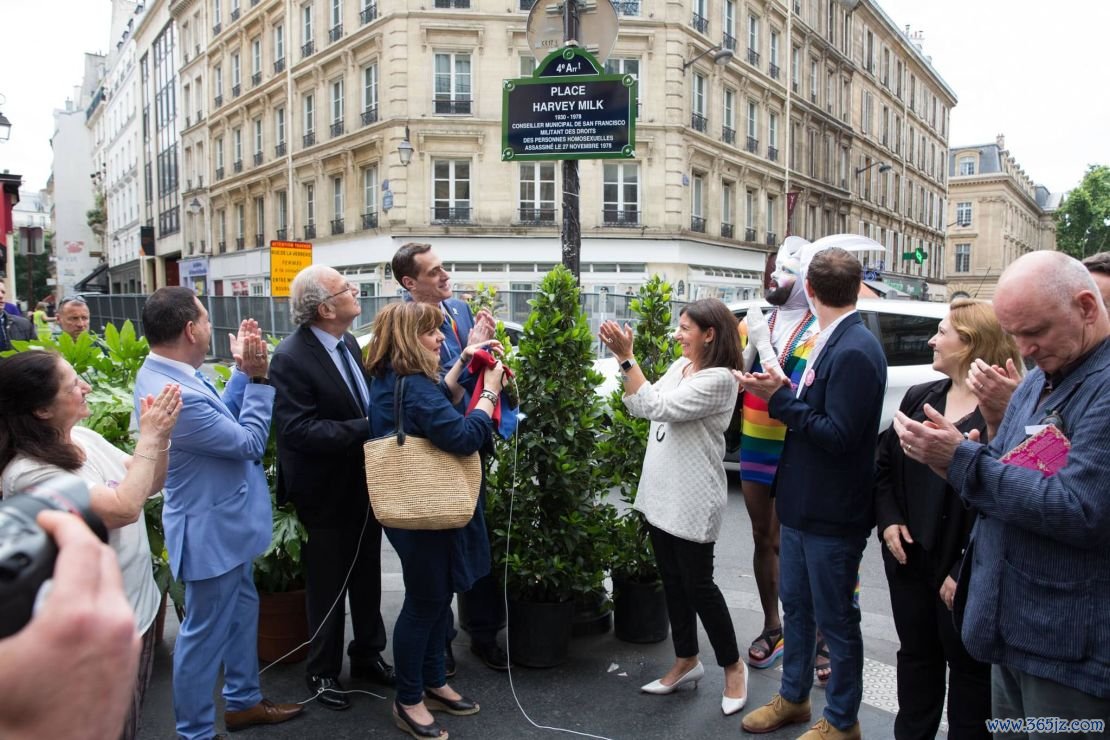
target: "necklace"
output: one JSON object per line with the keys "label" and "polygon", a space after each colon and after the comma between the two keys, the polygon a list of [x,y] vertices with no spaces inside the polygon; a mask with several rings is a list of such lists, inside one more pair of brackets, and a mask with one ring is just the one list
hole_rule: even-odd
{"label": "necklace", "polygon": [[[794,352],[801,337],[808,329],[812,324],[815,318],[811,310],[807,308],[806,312],[794,329],[778,358],[780,367],[785,369],[787,360]],[[776,308],[768,322],[768,328],[769,334],[773,334],[775,323],[778,317],[779,312]]]}

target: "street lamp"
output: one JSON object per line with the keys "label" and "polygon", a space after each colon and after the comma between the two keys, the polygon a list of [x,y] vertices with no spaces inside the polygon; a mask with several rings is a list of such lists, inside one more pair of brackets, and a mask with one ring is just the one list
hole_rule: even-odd
{"label": "street lamp", "polygon": [[188,206],[189,211],[194,215],[199,214],[203,207],[198,198],[194,196],[194,197]]}
{"label": "street lamp", "polygon": [[0,112],[0,141],[8,141],[10,138],[12,124],[2,112]]}
{"label": "street lamp", "polygon": [[703,51],[693,58],[683,63],[682,69],[683,75],[686,69],[699,59],[711,53],[713,60],[716,65],[723,66],[729,63],[732,59],[734,55],[732,50],[723,48],[720,44]]}
{"label": "street lamp", "polygon": [[410,141],[410,136],[409,127],[406,125],[404,138],[397,148],[398,154],[402,165],[406,167],[409,165],[413,157],[414,149]]}
{"label": "street lamp", "polygon": [[857,176],[877,165],[879,166],[879,172],[884,173],[891,170],[892,168],[890,164],[881,161],[877,161],[862,168],[858,168],[854,171]]}

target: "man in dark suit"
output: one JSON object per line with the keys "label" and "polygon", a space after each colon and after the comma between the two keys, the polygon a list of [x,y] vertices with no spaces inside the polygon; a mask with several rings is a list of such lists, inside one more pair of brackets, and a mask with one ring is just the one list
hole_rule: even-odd
{"label": "man in dark suit", "polygon": [[769,732],[785,725],[811,720],[809,695],[814,679],[815,627],[819,627],[829,648],[832,673],[826,689],[825,715],[802,739],[860,738],[858,712],[862,697],[863,647],[859,608],[852,597],[867,536],[874,524],[873,493],[875,446],[886,380],[886,363],[882,348],[855,310],[862,271],[859,261],[846,250],[834,246],[817,252],[806,271],[806,290],[821,330],[801,383],[793,389],[788,379],[763,373],[745,374],[740,378],[745,390],[767,400],[770,415],[788,425],[785,446],[772,489],[781,526],[780,576],[786,638],[780,691],[769,703],[746,716],[741,724],[748,732]]}
{"label": "man in dark suit", "polygon": [[361,311],[357,288],[331,267],[316,264],[299,272],[289,289],[292,318],[298,328],[277,347],[269,369],[277,393],[274,408],[274,430],[279,452],[279,500],[292,501],[309,537],[303,554],[307,572],[307,605],[311,640],[305,676],[319,703],[335,711],[349,708],[349,702],[338,678],[342,668],[346,601],[349,597],[354,636],[348,648],[351,676],[392,686],[394,669],[380,656],[387,640],[381,613],[381,528],[370,509],[365,480],[363,445],[370,435],[368,418],[369,380],[364,373],[359,347],[348,329]]}
{"label": "man in dark suit", "polygon": [[[483,309],[475,316],[466,302],[453,298],[450,274],[444,269],[442,261],[429,244],[407,242],[394,256],[391,265],[395,276],[414,301],[439,306],[445,315],[441,330],[445,338],[441,348],[441,371],[446,372],[457,360],[465,346],[488,342],[494,337],[495,325],[492,315]],[[508,670],[508,657],[495,639],[505,620],[503,602],[497,580],[491,573],[479,579],[470,591],[459,594],[460,612],[465,611],[467,620],[460,625],[471,635],[471,651],[493,670]],[[457,632],[451,626],[446,645],[446,665],[448,676],[455,675],[455,660],[451,644]],[[469,393],[473,391],[475,378],[464,370],[459,382]],[[484,465],[491,450],[480,450]],[[480,505],[484,506],[484,477]],[[513,413],[507,408],[502,412],[507,415]],[[464,398],[464,407],[470,398]]]}
{"label": "man in dark suit", "polygon": [[30,321],[16,314],[11,313],[6,309],[9,304],[5,303],[6,295],[6,284],[0,280],[0,304],[4,307],[0,312],[0,351],[7,351],[12,349],[11,340],[35,340],[37,336],[33,326]]}

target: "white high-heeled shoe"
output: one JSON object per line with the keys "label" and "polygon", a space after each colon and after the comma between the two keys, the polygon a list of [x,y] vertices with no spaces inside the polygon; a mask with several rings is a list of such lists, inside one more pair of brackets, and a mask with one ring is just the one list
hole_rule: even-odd
{"label": "white high-heeled shoe", "polygon": [[722,694],[721,708],[724,715],[729,716],[737,713],[743,709],[746,704],[748,693],[748,681],[749,675],[748,668],[745,662],[741,659],[740,663],[744,674],[745,690],[744,696],[737,698],[732,698]]}
{"label": "white high-heeled shoe", "polygon": [[647,693],[658,695],[664,695],[671,694],[685,684],[692,683],[694,688],[696,689],[698,681],[704,677],[705,673],[703,664],[699,661],[696,665],[680,677],[671,685],[665,685],[660,680],[656,680],[648,684],[641,686],[641,691]]}

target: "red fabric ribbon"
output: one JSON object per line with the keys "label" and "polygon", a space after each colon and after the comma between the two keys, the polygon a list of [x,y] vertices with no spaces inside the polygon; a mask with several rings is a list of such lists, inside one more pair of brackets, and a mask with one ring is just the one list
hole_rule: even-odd
{"label": "red fabric ribbon", "polygon": [[[472,358],[467,367],[468,371],[477,378],[475,386],[475,392],[471,394],[470,402],[468,408],[468,413],[474,409],[481,398],[481,391],[484,387],[484,377],[487,370],[496,366],[497,360],[492,353],[485,349],[478,349],[473,353]],[[501,394],[499,394],[491,415],[495,427],[500,426],[501,416]],[[514,373],[506,366],[504,370],[506,376],[511,378]]]}

